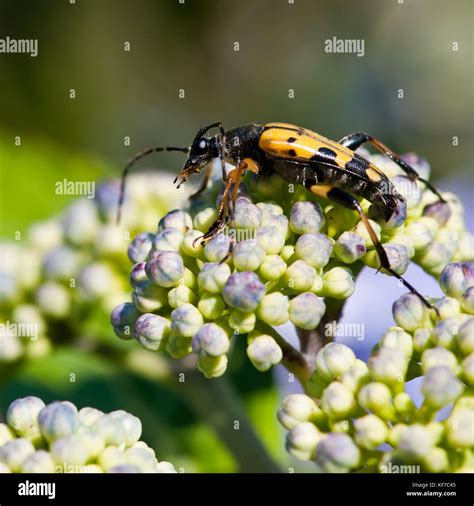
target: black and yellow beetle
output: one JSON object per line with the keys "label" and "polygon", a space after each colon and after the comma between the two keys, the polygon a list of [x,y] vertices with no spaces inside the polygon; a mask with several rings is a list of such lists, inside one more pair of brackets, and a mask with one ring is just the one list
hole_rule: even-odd
{"label": "black and yellow beetle", "polygon": [[[444,202],[443,198],[429,182],[419,177],[416,171],[380,141],[365,133],[353,133],[336,142],[304,128],[284,123],[252,124],[225,130],[221,123],[214,123],[198,131],[191,146],[184,148],[173,147],[148,149],[138,154],[128,162],[123,172],[118,218],[124,195],[125,181],[129,169],[137,160],[150,153],[164,151],[180,151],[188,154],[188,158],[176,179],[178,187],[188,179],[190,175],[206,170],[202,183],[195,196],[205,189],[209,180],[212,160],[220,157],[224,189],[217,220],[199,240],[206,242],[219,233],[231,218],[240,182],[245,172],[250,171],[263,175],[275,175],[290,183],[302,185],[315,195],[321,196],[346,208],[357,211],[371,238],[378,254],[381,267],[398,279],[428,307],[433,307],[414,287],[392,269],[386,253],[357,199],[363,198],[374,205],[387,223],[406,201],[395,189],[389,178],[373,164],[354,151],[368,142],[400,166],[410,180],[422,182]],[[206,132],[216,127],[220,131],[212,137],[205,137]],[[226,173],[226,162],[232,164],[235,168]]]}

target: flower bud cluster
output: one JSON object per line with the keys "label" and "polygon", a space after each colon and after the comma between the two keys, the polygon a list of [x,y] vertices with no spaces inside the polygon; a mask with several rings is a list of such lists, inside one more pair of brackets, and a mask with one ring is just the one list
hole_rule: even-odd
{"label": "flower bud cluster", "polygon": [[6,414],[6,423],[0,423],[0,473],[176,473],[174,466],[166,461],[158,461],[152,448],[140,440],[142,429],[141,420],[125,411],[119,410],[106,414],[95,408],[86,407],[78,410],[74,404],[68,401],[56,402],[47,405],[38,397],[29,396],[15,400],[10,405]]}
{"label": "flower bud cluster", "polygon": [[[416,296],[409,294],[403,296],[393,304],[393,315],[397,325],[389,328],[375,347],[367,364],[356,357],[352,350],[343,344],[329,343],[316,356],[316,368],[307,385],[308,395],[300,394],[290,396],[285,399],[278,415],[279,420],[287,430],[287,447],[290,453],[303,460],[314,460],[321,469],[328,472],[347,472],[356,469],[384,472],[402,472],[401,465],[414,466],[410,472],[473,472],[474,426],[474,404],[472,400],[472,389],[474,385],[474,319],[472,308],[465,305],[466,295],[474,285],[474,262],[448,264],[441,274],[440,284],[446,297],[431,301],[439,311],[439,316],[426,308]],[[407,382],[421,376],[422,403],[419,407],[406,388]],[[442,408],[449,409],[449,415],[440,420],[439,413]]]}
{"label": "flower bud cluster", "polygon": [[12,362],[24,356],[41,356],[48,352],[55,341],[64,339],[64,335],[57,335],[57,329],[69,328],[72,334],[99,337],[109,334],[108,320],[110,312],[117,303],[125,297],[128,284],[128,264],[125,251],[130,238],[153,223],[157,214],[163,213],[180,200],[181,195],[172,188],[171,177],[160,175],[139,174],[131,176],[124,205],[123,218],[120,226],[115,225],[120,186],[120,182],[115,180],[99,184],[94,199],[84,198],[77,199],[60,215],[49,220],[32,224],[25,237],[19,236],[17,242],[0,242],[0,362]]}

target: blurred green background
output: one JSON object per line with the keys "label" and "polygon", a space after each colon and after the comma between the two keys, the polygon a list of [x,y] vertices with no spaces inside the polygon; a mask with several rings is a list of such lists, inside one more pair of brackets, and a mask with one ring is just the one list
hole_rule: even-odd
{"label": "blurred green background", "polygon": [[[0,0],[0,37],[39,39],[39,57],[20,54],[0,54],[0,196],[1,237],[11,240],[16,231],[25,231],[30,223],[60,211],[72,197],[55,196],[55,183],[59,180],[96,180],[119,173],[125,161],[141,148],[157,145],[187,145],[200,127],[219,120],[229,127],[252,122],[284,121],[299,124],[336,140],[353,131],[366,131],[400,152],[414,151],[430,160],[435,180],[446,176],[466,177],[473,166],[473,4],[471,0],[293,0],[184,0],[93,0]],[[141,416],[144,426],[144,437],[162,457],[201,471],[232,471],[239,468],[229,446],[189,400],[177,390],[134,375],[99,357],[66,349],[57,351],[43,361],[25,365],[0,386],[0,413],[18,395],[37,394],[48,400],[63,398],[108,410],[122,408]],[[244,359],[244,351],[236,349],[232,374],[225,381],[242,404],[273,457],[283,463],[283,442],[276,426],[275,413],[279,395],[272,375],[257,373]],[[324,53],[325,39],[364,39],[365,55]],[[177,172],[182,160],[177,154],[149,160],[147,164]],[[75,384],[63,380],[69,370],[81,371]],[[269,462],[262,462],[261,469],[271,469]],[[21,136],[21,146],[15,145],[15,137]],[[131,138],[130,146],[123,144],[126,136]],[[123,50],[129,41],[130,51]]]}

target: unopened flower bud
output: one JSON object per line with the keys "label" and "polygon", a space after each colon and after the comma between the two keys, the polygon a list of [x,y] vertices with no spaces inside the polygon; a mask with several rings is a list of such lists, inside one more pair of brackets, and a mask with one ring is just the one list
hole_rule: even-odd
{"label": "unopened flower bud", "polygon": [[296,202],[291,209],[290,218],[290,227],[293,232],[300,235],[305,234],[310,234],[319,232],[323,226],[325,222],[324,214],[319,204],[308,201],[303,201],[301,202]]}
{"label": "unopened flower bud", "polygon": [[355,432],[354,437],[355,441],[358,445],[370,450],[375,449],[387,440],[388,429],[383,420],[375,415],[370,414],[354,420],[354,426]]}
{"label": "unopened flower bud", "polygon": [[263,321],[274,326],[281,325],[287,322],[289,318],[289,304],[288,297],[278,292],[276,292],[266,295],[264,295],[257,309],[257,316]]}
{"label": "unopened flower bud", "polygon": [[449,368],[445,366],[437,366],[429,369],[426,373],[423,384],[421,388],[427,404],[434,409],[439,409],[455,400],[461,395],[463,389],[462,385]]}
{"label": "unopened flower bud", "polygon": [[249,344],[247,348],[247,354],[253,365],[260,371],[266,371],[273,365],[275,365],[281,362],[283,354],[281,348],[271,336],[257,333],[254,332],[249,335]]}
{"label": "unopened flower bud", "polygon": [[148,313],[142,315],[136,320],[134,329],[135,331],[135,338],[145,348],[156,352],[162,346],[163,338],[165,340],[170,331],[170,322],[165,318],[158,315]]}
{"label": "unopened flower bud", "polygon": [[171,325],[171,329],[184,337],[193,337],[203,324],[203,319],[201,314],[195,306],[187,303],[174,310],[171,314],[172,321]]}
{"label": "unopened flower bud", "polygon": [[224,299],[228,305],[244,312],[254,311],[265,294],[265,287],[254,272],[243,271],[231,275],[223,288],[223,295]]}
{"label": "unopened flower bud", "polygon": [[326,307],[322,299],[310,292],[305,292],[291,299],[289,306],[289,317],[292,323],[296,326],[303,329],[310,330],[317,327],[326,309]]}

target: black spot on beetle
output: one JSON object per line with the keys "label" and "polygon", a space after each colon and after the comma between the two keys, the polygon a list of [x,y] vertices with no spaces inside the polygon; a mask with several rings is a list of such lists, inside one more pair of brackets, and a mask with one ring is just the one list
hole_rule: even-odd
{"label": "black spot on beetle", "polygon": [[320,147],[318,150],[318,152],[324,155],[329,158],[334,159],[336,158],[337,154],[334,150],[324,147]]}
{"label": "black spot on beetle", "polygon": [[297,139],[294,137],[289,137],[287,140],[288,143],[294,143]]}
{"label": "black spot on beetle", "polygon": [[288,152],[289,156],[296,157],[297,155],[296,151],[293,149],[289,149]]}

